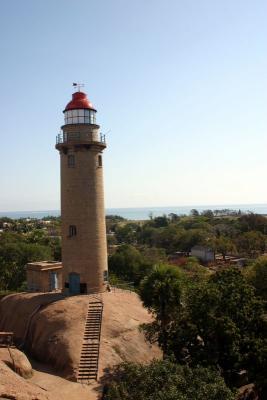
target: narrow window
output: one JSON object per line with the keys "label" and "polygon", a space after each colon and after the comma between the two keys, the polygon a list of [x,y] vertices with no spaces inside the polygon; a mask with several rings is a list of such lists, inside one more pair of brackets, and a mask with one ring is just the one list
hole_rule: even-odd
{"label": "narrow window", "polygon": [[98,167],[102,167],[102,156],[100,155],[98,155]]}
{"label": "narrow window", "polygon": [[70,225],[69,228],[69,237],[72,237],[77,235],[77,230],[75,225]]}
{"label": "narrow window", "polygon": [[74,168],[75,166],[75,156],[71,154],[69,155],[68,156],[68,167],[70,168]]}

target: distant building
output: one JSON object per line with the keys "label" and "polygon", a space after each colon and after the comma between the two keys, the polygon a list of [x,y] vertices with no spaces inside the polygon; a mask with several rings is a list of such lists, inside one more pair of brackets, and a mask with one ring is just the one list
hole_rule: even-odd
{"label": "distant building", "polygon": [[191,253],[190,255],[199,259],[201,262],[206,263],[214,262],[215,260],[215,252],[211,248],[204,246],[196,245],[191,249]]}
{"label": "distant building", "polygon": [[27,280],[27,287],[29,291],[38,292],[43,292],[58,291],[62,290],[62,263],[57,261],[42,261],[40,262],[36,262],[28,263],[26,268]]}

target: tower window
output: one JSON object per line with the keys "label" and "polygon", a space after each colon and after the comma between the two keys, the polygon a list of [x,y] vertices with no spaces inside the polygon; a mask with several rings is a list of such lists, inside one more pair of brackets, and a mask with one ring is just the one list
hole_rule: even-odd
{"label": "tower window", "polygon": [[69,228],[69,237],[72,237],[77,235],[77,229],[75,225],[70,225]]}
{"label": "tower window", "polygon": [[68,156],[68,167],[70,168],[74,168],[75,166],[75,156],[71,154],[69,155]]}
{"label": "tower window", "polygon": [[100,155],[98,155],[98,167],[102,167],[102,156]]}

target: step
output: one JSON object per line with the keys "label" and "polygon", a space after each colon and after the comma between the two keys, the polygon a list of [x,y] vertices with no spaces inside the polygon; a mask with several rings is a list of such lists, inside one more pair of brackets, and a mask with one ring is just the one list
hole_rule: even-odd
{"label": "step", "polygon": [[79,367],[79,371],[84,370],[92,369],[96,370],[98,365],[97,361],[96,363],[84,364],[80,365]]}
{"label": "step", "polygon": [[98,347],[97,349],[95,348],[84,348],[82,352],[83,355],[91,354],[93,355],[98,354],[99,350],[98,352]]}
{"label": "step", "polygon": [[90,338],[86,340],[85,339],[82,345],[83,347],[87,347],[90,346],[91,348],[94,347],[98,348],[99,346],[99,341],[96,339],[92,339]]}
{"label": "step", "polygon": [[98,338],[100,333],[98,332],[92,332],[84,335],[84,339],[91,337],[94,337]]}
{"label": "step", "polygon": [[85,362],[90,361],[98,360],[98,356],[92,356],[94,357],[90,356],[86,356],[88,357],[81,357],[80,362],[81,363]]}
{"label": "step", "polygon": [[86,349],[81,353],[85,356],[95,356],[99,354],[98,350],[92,349]]}
{"label": "step", "polygon": [[98,354],[99,350],[98,352],[98,347],[97,349],[95,348],[84,348],[82,352],[83,355],[91,354],[92,355]]}
{"label": "step", "polygon": [[91,373],[89,374],[83,374],[79,375],[81,374],[78,375],[78,379],[96,379],[97,375],[96,373]]}
{"label": "step", "polygon": [[92,318],[90,319],[88,319],[85,324],[85,326],[95,323],[99,324],[101,322],[101,318],[94,318],[94,319]]}
{"label": "step", "polygon": [[92,310],[86,314],[88,315],[86,316],[97,315],[101,315],[102,314],[101,311],[93,310]]}
{"label": "step", "polygon": [[92,348],[86,348],[82,349],[82,354],[84,355],[91,354],[93,355],[98,354],[98,348],[94,348],[90,347]]}
{"label": "step", "polygon": [[98,319],[91,319],[86,321],[85,326],[85,327],[89,325],[95,324],[99,325],[101,323],[102,319],[100,318]]}
{"label": "step", "polygon": [[78,375],[82,376],[80,375],[86,376],[96,374],[96,373],[95,369],[90,369],[92,370],[82,370],[80,371],[79,369],[78,374]]}

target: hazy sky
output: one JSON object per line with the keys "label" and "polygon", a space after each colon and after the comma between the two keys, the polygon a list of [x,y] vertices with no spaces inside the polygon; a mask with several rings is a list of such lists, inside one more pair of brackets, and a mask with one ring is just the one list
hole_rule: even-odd
{"label": "hazy sky", "polygon": [[62,111],[72,95],[72,82],[83,82],[90,99],[98,110],[98,119],[103,133],[107,133],[108,147],[104,154],[105,194],[107,207],[165,206],[204,204],[267,203],[267,45],[267,0],[97,0],[16,0],[10,1],[0,0],[1,9],[0,18],[1,89],[0,104],[1,116],[0,211],[58,209],[60,204],[59,156],[54,147],[56,135],[63,123]]}

